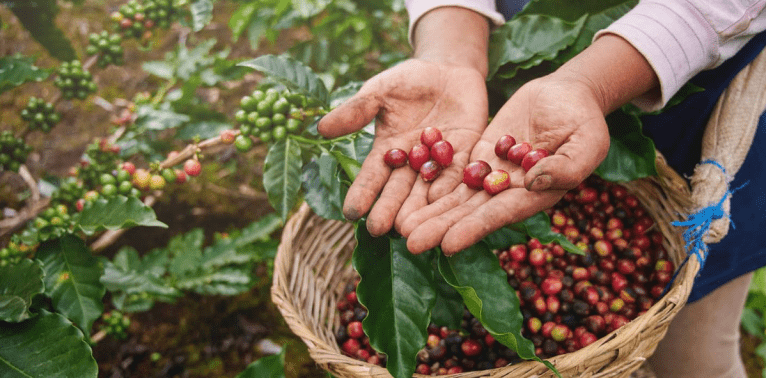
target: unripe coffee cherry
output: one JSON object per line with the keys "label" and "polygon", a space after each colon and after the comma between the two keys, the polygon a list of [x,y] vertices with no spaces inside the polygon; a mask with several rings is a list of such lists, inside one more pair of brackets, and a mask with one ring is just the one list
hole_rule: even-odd
{"label": "unripe coffee cherry", "polygon": [[503,135],[497,142],[495,148],[495,154],[502,159],[507,159],[509,149],[516,144],[515,138],[509,135]]}
{"label": "unripe coffee cherry", "polygon": [[426,146],[430,148],[438,141],[442,140],[442,134],[440,130],[436,128],[432,127],[426,127],[422,132],[420,138],[421,143]]}
{"label": "unripe coffee cherry", "polygon": [[506,171],[502,170],[494,170],[488,174],[484,179],[483,183],[483,187],[486,192],[491,195],[495,195],[509,188],[510,186],[510,176]]}
{"label": "unripe coffee cherry", "polygon": [[448,141],[444,140],[441,140],[436,142],[431,146],[430,153],[432,159],[442,167],[446,167],[450,165],[453,159],[454,150],[452,145]]}
{"label": "unripe coffee cherry", "polygon": [[404,166],[407,162],[407,154],[404,150],[397,148],[389,150],[384,154],[384,161],[389,167],[393,169],[398,168]]}
{"label": "unripe coffee cherry", "polygon": [[532,147],[529,143],[524,142],[513,145],[509,150],[506,157],[510,161],[515,164],[520,165],[524,157],[532,150]]}
{"label": "unripe coffee cherry", "polygon": [[491,172],[491,168],[488,163],[482,160],[478,160],[468,164],[464,169],[464,174],[463,181],[468,187],[472,189],[479,190],[483,189],[484,178]]}

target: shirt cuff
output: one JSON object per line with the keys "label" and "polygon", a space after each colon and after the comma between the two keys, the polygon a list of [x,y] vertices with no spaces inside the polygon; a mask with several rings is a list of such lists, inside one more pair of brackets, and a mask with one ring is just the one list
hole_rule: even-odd
{"label": "shirt cuff", "polygon": [[406,0],[405,2],[409,17],[409,27],[408,36],[410,45],[413,45],[413,34],[415,25],[423,15],[432,10],[439,7],[452,6],[466,8],[482,15],[486,17],[496,26],[504,25],[505,21],[504,16],[496,10],[495,0],[432,0],[428,1],[418,0]]}
{"label": "shirt cuff", "polygon": [[667,2],[651,0],[641,2],[634,8],[607,28],[596,33],[594,37],[594,41],[604,34],[610,33],[622,37],[634,46],[647,60],[659,78],[660,94],[646,94],[635,99],[631,102],[646,112],[661,109],[676,92],[690,79],[702,70],[713,67],[719,58],[719,41],[717,33],[699,10],[686,2]]}

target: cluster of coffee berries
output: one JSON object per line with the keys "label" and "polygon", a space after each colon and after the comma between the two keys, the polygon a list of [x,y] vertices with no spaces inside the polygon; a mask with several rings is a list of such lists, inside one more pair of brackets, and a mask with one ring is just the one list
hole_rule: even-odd
{"label": "cluster of coffee berries", "polygon": [[156,25],[164,29],[168,28],[175,14],[175,7],[172,0],[149,0],[141,4],[136,0],[130,0],[129,2],[121,6],[117,12],[112,13],[111,19],[118,24],[118,28],[127,36],[139,39],[147,40],[152,37],[152,30]]}
{"label": "cluster of coffee berries", "polygon": [[53,83],[62,91],[62,96],[66,99],[85,99],[89,94],[93,93],[98,89],[93,79],[92,74],[83,68],[79,60],[74,60],[70,62],[62,62],[58,70],[58,74]]}
{"label": "cluster of coffee berries", "polygon": [[499,262],[508,273],[510,285],[517,291],[525,321],[525,334],[535,345],[537,354],[546,357],[578,350],[626,324],[649,309],[662,295],[673,274],[674,267],[663,245],[664,238],[660,232],[652,229],[654,223],[638,200],[622,186],[592,177],[577,188],[567,193],[549,212],[553,231],[561,233],[585,252],[582,256],[567,254],[561,246],[556,244],[542,244],[536,239],[498,252]]}
{"label": "cluster of coffee berries", "polygon": [[7,131],[0,132],[0,171],[9,171],[18,172],[21,165],[25,163],[28,155],[31,151],[31,147],[25,143],[23,139],[14,137],[11,131]]}
{"label": "cluster of coffee berries", "polygon": [[264,91],[256,89],[251,95],[245,96],[241,99],[240,108],[235,114],[236,121],[240,123],[240,135],[236,137],[235,145],[239,151],[248,151],[252,145],[252,141],[246,142],[251,135],[257,137],[263,142],[280,141],[285,139],[288,134],[300,134],[303,130],[303,121],[292,117],[292,114],[298,113],[307,102],[305,96],[298,94],[293,94],[286,90],[280,92],[274,88],[270,88]]}
{"label": "cluster of coffee berries", "polygon": [[91,55],[100,54],[97,63],[100,67],[105,67],[110,64],[118,65],[119,66],[124,65],[123,48],[121,45],[122,37],[117,34],[110,34],[106,31],[102,31],[101,33],[93,33],[89,35],[89,43],[86,49],[86,54]]}
{"label": "cluster of coffee berries", "polygon": [[127,338],[127,331],[131,323],[129,317],[116,310],[115,310],[102,314],[102,320],[103,322],[100,328],[102,330],[108,335],[120,340]]}
{"label": "cluster of coffee berries", "polygon": [[86,190],[82,184],[72,177],[67,177],[51,195],[51,204],[63,204],[67,206],[75,205],[77,201],[85,195]]}
{"label": "cluster of coffee berries", "polygon": [[115,145],[105,139],[100,139],[95,141],[87,146],[83,158],[80,162],[80,166],[77,170],[78,177],[83,181],[86,188],[95,188],[101,185],[101,178],[104,173],[111,173],[117,165],[118,158],[118,154],[120,150],[119,146]]}
{"label": "cluster of coffee berries", "polygon": [[7,246],[0,249],[0,267],[15,264],[19,262],[24,258],[34,251],[34,247],[31,247],[25,244],[14,241],[10,241]]}
{"label": "cluster of coffee berries", "polygon": [[60,115],[56,112],[52,103],[45,102],[44,100],[32,96],[28,101],[27,105],[20,113],[21,119],[29,123],[29,127],[32,129],[38,129],[46,133],[50,131],[61,119]]}
{"label": "cluster of coffee berries", "polygon": [[27,235],[36,235],[37,241],[42,242],[54,238],[60,237],[69,232],[73,223],[72,217],[68,214],[68,206],[61,204],[49,207],[31,222],[30,227],[25,230]]}
{"label": "cluster of coffee berries", "polygon": [[114,172],[104,173],[99,177],[101,187],[100,194],[103,197],[108,199],[117,195],[139,197],[140,193],[139,190],[133,187],[133,176],[128,170],[120,168]]}
{"label": "cluster of coffee berries", "polygon": [[516,143],[515,138],[509,135],[503,135],[497,142],[495,148],[495,154],[502,159],[504,159],[522,167],[525,172],[530,170],[538,161],[545,157],[549,156],[549,152],[544,149],[535,149],[527,142]]}
{"label": "cluster of coffee berries", "polygon": [[384,162],[393,169],[401,167],[409,163],[411,168],[420,173],[421,178],[426,182],[430,182],[436,179],[444,168],[448,166],[452,163],[454,151],[453,147],[448,141],[444,140],[440,130],[433,127],[425,127],[420,136],[420,144],[414,145],[408,154],[404,150],[397,148],[391,149],[384,154]]}
{"label": "cluster of coffee berries", "polygon": [[381,366],[385,366],[386,356],[377,352],[370,346],[368,337],[364,333],[362,326],[362,321],[367,315],[367,310],[358,302],[356,294],[356,287],[359,281],[355,278],[354,282],[347,284],[344,291],[344,296],[338,301],[336,306],[340,316],[340,326],[335,333],[336,340],[345,355],[373,364]]}

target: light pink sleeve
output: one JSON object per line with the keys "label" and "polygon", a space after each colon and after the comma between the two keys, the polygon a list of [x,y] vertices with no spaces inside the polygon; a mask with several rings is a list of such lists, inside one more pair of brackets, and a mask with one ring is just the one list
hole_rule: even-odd
{"label": "light pink sleeve", "polygon": [[659,97],[644,96],[633,100],[634,104],[647,111],[660,109],[687,81],[702,70],[714,68],[735,54],[756,34],[766,29],[766,0],[642,0],[634,9],[594,36],[594,40],[607,33],[616,34],[630,42],[648,61],[659,77],[661,93]]}
{"label": "light pink sleeve", "polygon": [[502,14],[496,11],[495,0],[405,0],[405,4],[409,15],[409,41],[412,46],[414,27],[421,17],[431,10],[439,7],[454,6],[469,9],[483,15],[493,22],[492,23],[498,26],[504,24],[505,20]]}

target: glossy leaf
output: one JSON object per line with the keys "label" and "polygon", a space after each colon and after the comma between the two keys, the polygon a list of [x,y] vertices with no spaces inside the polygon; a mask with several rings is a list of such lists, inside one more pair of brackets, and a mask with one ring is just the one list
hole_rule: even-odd
{"label": "glossy leaf", "polygon": [[64,378],[96,378],[98,374],[98,366],[92,354],[92,349],[85,340],[83,333],[68,320],[59,314],[42,311],[41,315],[19,323],[0,323],[0,377],[9,378],[49,377]]}
{"label": "glossy leaf", "polygon": [[0,268],[0,321],[11,322],[19,322],[29,318],[33,315],[29,311],[34,296],[44,292],[43,272],[41,264],[36,260],[24,259],[15,264],[10,264]]}
{"label": "glossy leaf", "polygon": [[270,356],[262,357],[249,365],[246,369],[236,376],[235,378],[285,378],[285,373],[284,368],[286,347],[283,347],[279,354]]}
{"label": "glossy leaf", "polygon": [[203,295],[234,295],[248,291],[252,287],[253,281],[253,275],[250,266],[233,266],[212,270],[201,270],[177,279],[175,286],[182,290],[190,290]]}
{"label": "glossy leaf", "polygon": [[498,76],[504,78],[512,78],[519,69],[536,66],[546,60],[552,60],[559,52],[573,43],[578,37],[587,17],[583,16],[575,21],[568,22],[558,18],[542,15],[531,15],[515,18],[493,31],[490,39],[489,60],[489,72],[488,77]]}
{"label": "glossy leaf", "polygon": [[59,11],[56,0],[4,0],[3,5],[13,13],[34,39],[48,51],[51,56],[63,61],[69,61],[77,59],[77,55],[71,44],[70,40],[66,36],[57,26],[55,19]]}
{"label": "glossy leaf", "polygon": [[239,63],[240,66],[249,67],[262,72],[271,78],[280,82],[294,92],[302,93],[307,96],[314,99],[324,106],[327,106],[329,97],[328,91],[324,84],[314,72],[302,63],[289,57],[270,55],[264,55],[252,60]]}
{"label": "glossy leaf", "polygon": [[257,4],[253,2],[242,4],[232,13],[228,23],[229,27],[232,31],[232,41],[236,42],[249,25],[257,8]]}
{"label": "glossy leaf", "polygon": [[45,293],[52,299],[54,308],[60,313],[70,319],[84,332],[89,332],[93,323],[103,312],[103,306],[102,299],[106,291],[100,280],[103,270],[97,259],[91,255],[90,251],[82,239],[69,235],[41,245],[37,253],[37,258],[42,262],[45,273]]}
{"label": "glossy leaf", "polygon": [[626,113],[620,109],[608,115],[606,119],[611,137],[610,148],[607,156],[594,172],[601,177],[609,181],[624,182],[657,175],[655,163],[656,153],[653,141],[641,132],[642,124],[637,116]]}
{"label": "glossy leaf", "polygon": [[416,256],[406,249],[406,239],[391,239],[386,236],[374,238],[367,232],[366,225],[359,221],[356,225],[357,246],[353,253],[352,264],[361,277],[357,290],[358,301],[368,309],[368,314],[363,323],[363,329],[369,337],[370,345],[378,351],[387,354],[387,369],[394,378],[411,377],[415,369],[416,355],[425,345],[427,337],[427,328],[436,296],[434,286],[431,251]]}
{"label": "glossy leaf", "polygon": [[77,223],[77,227],[87,234],[90,235],[98,231],[123,229],[137,226],[158,227],[167,228],[167,225],[157,220],[153,209],[134,197],[115,196],[107,200],[102,198],[95,201],[92,205],[81,212],[81,215]]}
{"label": "glossy leaf", "polygon": [[263,183],[269,199],[270,204],[276,209],[278,214],[285,220],[298,201],[298,195],[301,184],[301,172],[302,166],[301,149],[298,143],[289,138],[284,140],[276,143],[269,148],[264,164]]}
{"label": "glossy leaf", "polygon": [[527,234],[521,231],[512,229],[513,228],[507,226],[499,229],[488,235],[482,240],[491,249],[505,249],[515,244],[527,243]]}
{"label": "glossy leaf", "polygon": [[338,176],[338,163],[332,155],[322,154],[319,158],[304,165],[301,180],[304,191],[304,199],[314,213],[326,219],[345,221],[342,211],[344,196],[342,196],[340,180]]}
{"label": "glossy leaf", "polygon": [[[99,281],[111,292],[122,292],[129,294],[147,293],[155,296],[172,297],[177,297],[182,295],[177,289],[170,286],[157,276],[153,275],[148,264],[143,263],[134,249],[121,249],[112,261],[103,261],[104,269],[103,275]],[[131,264],[126,264],[127,259],[136,262]],[[156,262],[162,263],[162,261],[154,260]]]}
{"label": "glossy leaf", "polygon": [[251,243],[259,241],[264,242],[270,240],[269,234],[270,235],[282,227],[283,223],[279,216],[273,213],[271,213],[264,216],[242,229],[238,237],[234,239],[235,246],[239,248]]}
{"label": "glossy leaf", "polygon": [[190,6],[192,21],[193,30],[196,32],[201,30],[212,20],[213,16],[213,4],[211,0],[194,0]]}
{"label": "glossy leaf", "polygon": [[150,106],[147,105],[143,106],[139,106],[136,112],[136,119],[135,123],[136,127],[146,130],[164,130],[177,127],[190,120],[190,117],[186,115],[176,113],[171,110],[154,109]]}
{"label": "glossy leaf", "polygon": [[499,342],[517,352],[519,357],[529,360],[534,360],[543,363],[561,377],[550,362],[540,360],[534,353],[535,348],[532,342],[522,336],[523,318],[519,308],[519,300],[513,288],[508,284],[507,274],[500,265],[497,258],[485,244],[479,243],[448,258],[440,253],[438,257],[438,268],[445,281],[457,290],[462,297],[467,308],[481,323],[490,334]]}
{"label": "glossy leaf", "polygon": [[757,313],[754,309],[747,307],[743,310],[741,318],[741,325],[744,330],[751,335],[755,336],[761,339],[764,339],[764,320],[762,316]]}
{"label": "glossy leaf", "polygon": [[441,274],[434,274],[435,278],[436,298],[434,306],[431,315],[431,322],[439,326],[445,326],[451,329],[460,329],[463,318],[464,309],[463,300],[459,292],[445,281]]}
{"label": "glossy leaf", "polygon": [[34,65],[34,58],[30,57],[25,57],[18,54],[12,56],[8,56],[0,58],[0,93],[28,82],[38,82],[43,80],[48,77],[49,72]]}
{"label": "glossy leaf", "polygon": [[545,15],[557,17],[569,21],[573,21],[580,18],[585,14],[595,14],[603,12],[607,9],[626,3],[635,3],[637,0],[582,0],[575,2],[564,0],[532,0],[515,16],[519,17],[527,15]]}
{"label": "glossy leaf", "polygon": [[334,108],[338,106],[350,98],[359,91],[363,84],[363,82],[351,82],[343,86],[335,89],[330,95],[330,106]]}
{"label": "glossy leaf", "polygon": [[511,225],[511,228],[523,232],[531,238],[535,238],[539,239],[541,243],[546,244],[551,242],[555,242],[563,247],[567,252],[581,255],[585,254],[582,250],[572,243],[562,234],[551,231],[550,218],[544,212],[540,212],[521,222]]}
{"label": "glossy leaf", "polygon": [[172,276],[181,276],[198,268],[202,260],[202,247],[204,240],[204,231],[200,228],[196,228],[184,234],[178,235],[172,238],[168,244],[167,249],[171,257],[168,270]]}

